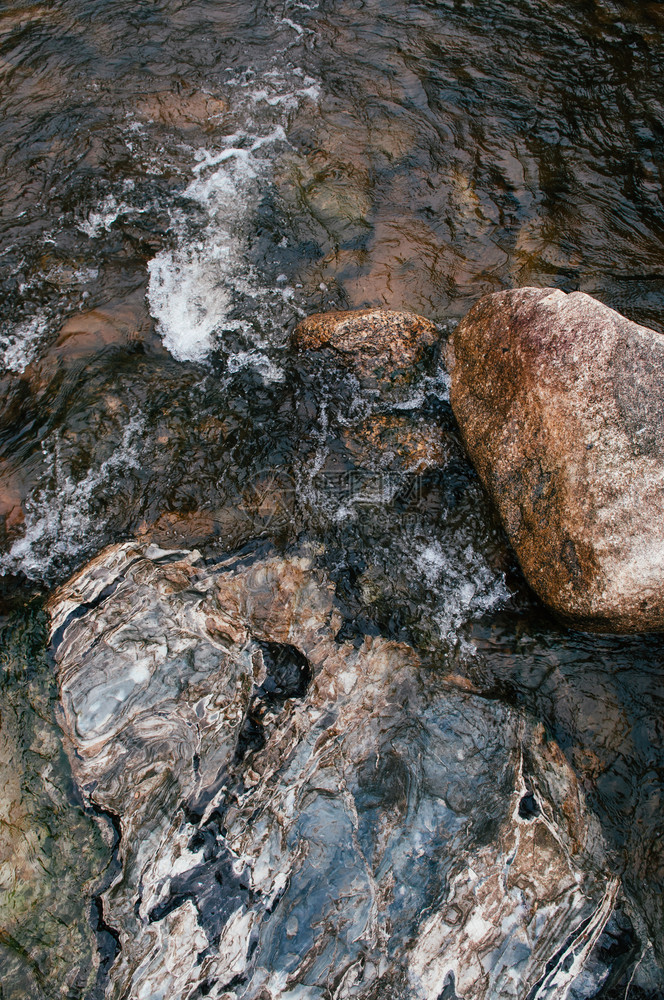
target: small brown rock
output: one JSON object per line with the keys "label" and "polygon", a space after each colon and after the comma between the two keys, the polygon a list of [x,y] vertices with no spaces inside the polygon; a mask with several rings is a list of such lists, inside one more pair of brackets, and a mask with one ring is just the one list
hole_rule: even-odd
{"label": "small brown rock", "polygon": [[322,313],[313,315],[302,321],[296,328],[293,335],[293,345],[301,351],[332,349],[345,365],[355,371],[361,379],[375,380],[408,381],[412,375],[414,367],[422,364],[441,338],[433,322],[412,313],[374,308],[355,311]]}
{"label": "small brown rock", "polygon": [[0,541],[6,544],[20,535],[25,519],[23,508],[24,493],[20,476],[5,461],[0,461]]}
{"label": "small brown rock", "polygon": [[216,527],[214,518],[211,514],[203,512],[173,512],[169,511],[161,514],[154,523],[140,525],[138,534],[141,539],[146,539],[163,547],[179,547],[200,545],[207,541],[214,536]]}
{"label": "small brown rock", "polygon": [[450,337],[448,360],[451,378],[451,403],[474,465],[494,501],[528,582],[546,604],[575,624],[592,630],[622,632],[664,629],[664,336],[630,321],[586,294],[525,287],[484,297],[472,309]]}

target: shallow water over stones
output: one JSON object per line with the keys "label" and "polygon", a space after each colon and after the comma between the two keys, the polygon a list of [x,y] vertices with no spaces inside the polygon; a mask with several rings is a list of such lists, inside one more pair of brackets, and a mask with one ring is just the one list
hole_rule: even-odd
{"label": "shallow water over stones", "polygon": [[[382,306],[419,311],[443,336],[484,292],[526,284],[588,291],[640,322],[662,328],[661,202],[663,27],[660,5],[605,0],[478,2],[474,0],[236,2],[159,0],[151,5],[55,0],[47,5],[11,1],[0,10],[0,612],[3,627],[2,722],[13,803],[22,795],[20,830],[47,849],[7,854],[7,876],[22,888],[0,920],[0,981],[3,999],[101,996],[109,958],[133,976],[89,897],[104,891],[130,929],[140,925],[129,901],[105,885],[119,863],[112,822],[93,806],[94,790],[77,793],[51,712],[55,694],[32,604],[106,546],[135,538],[167,548],[200,548],[206,560],[223,560],[243,545],[249,558],[304,558],[334,587],[339,647],[367,651],[394,642],[415,658],[396,672],[418,678],[417,723],[366,723],[366,760],[347,764],[359,816],[389,815],[393,830],[405,830],[401,806],[421,787],[416,754],[456,747],[457,708],[493,735],[488,719],[499,719],[507,744],[494,757],[508,773],[515,750],[532,736],[538,761],[557,743],[560,775],[573,772],[600,827],[610,871],[621,877],[630,902],[619,901],[569,998],[660,1000],[664,871],[660,829],[664,760],[662,650],[646,636],[623,642],[573,633],[550,618],[529,596],[463,449],[448,406],[446,372],[432,361],[411,385],[377,393],[332,358],[293,351],[289,335],[303,316],[323,310]],[[319,695],[293,642],[253,637],[249,646],[267,669],[233,703],[245,718],[226,748],[238,800],[248,792],[254,762],[272,750],[278,727]],[[207,940],[221,932],[235,899],[258,919],[264,911],[219,847],[222,821],[210,816],[198,848],[228,890],[199,925],[195,865],[173,874],[174,890],[155,901],[154,921],[135,941],[145,948],[171,920]],[[404,963],[392,987],[372,958],[362,983],[348,977],[325,988],[403,996]],[[199,790],[210,781],[200,756],[163,779],[179,803],[180,784],[200,772]],[[488,781],[478,762],[477,789],[452,799],[460,817],[474,815]],[[38,634],[29,658],[47,694],[36,712],[22,642]],[[503,822],[513,815],[508,784],[486,793]],[[175,806],[167,822],[200,829],[205,796],[180,820]],[[256,853],[238,805],[233,834]],[[418,977],[437,988],[437,974],[420,951]],[[285,957],[287,945],[264,938],[259,955]],[[412,902],[417,940],[430,927]],[[412,899],[436,893],[423,874]],[[482,850],[469,827],[463,857]],[[459,678],[466,692],[440,684],[446,674]],[[256,963],[241,988],[258,990]],[[378,928],[398,935],[391,910]],[[185,724],[175,732],[177,747],[189,747]],[[287,944],[305,939],[293,922]],[[275,862],[288,868],[288,842]]]}

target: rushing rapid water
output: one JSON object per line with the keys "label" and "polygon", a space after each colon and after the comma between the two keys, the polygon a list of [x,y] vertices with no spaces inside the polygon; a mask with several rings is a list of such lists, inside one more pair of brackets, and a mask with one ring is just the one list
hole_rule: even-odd
{"label": "rushing rapid water", "polygon": [[[115,832],[100,834],[75,791],[54,723],[56,697],[45,656],[40,604],[46,592],[108,543],[137,536],[167,547],[199,547],[209,559],[260,540],[279,549],[311,545],[336,588],[346,639],[376,634],[412,643],[435,668],[462,676],[483,695],[525,713],[557,740],[595,812],[634,909],[620,916],[604,949],[623,956],[613,979],[590,975],[573,996],[624,996],[656,1000],[662,988],[653,954],[662,962],[664,856],[660,834],[664,758],[662,652],[653,638],[615,639],[580,635],[555,623],[528,592],[458,439],[440,362],[400,395],[384,399],[341,368],[295,358],[288,337],[299,318],[319,310],[377,305],[415,310],[435,321],[443,333],[485,292],[528,284],[585,290],[639,321],[663,330],[664,17],[660,4],[601,0],[481,2],[467,0],[271,2],[55,0],[47,3],[7,3],[0,10],[0,570],[2,586],[3,767],[14,753],[22,776],[10,798],[31,849],[20,892],[3,874],[0,935],[1,997],[22,997],[33,987],[50,997],[41,964],[74,998],[93,988],[84,971],[63,973],[58,948],[92,955],[95,941],[114,952],[103,919],[76,911],[76,886],[110,878]],[[77,861],[65,846],[77,838],[84,847]]]}

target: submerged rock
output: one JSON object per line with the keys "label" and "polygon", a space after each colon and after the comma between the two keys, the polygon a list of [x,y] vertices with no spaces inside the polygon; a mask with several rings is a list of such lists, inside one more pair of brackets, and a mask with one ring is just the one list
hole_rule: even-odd
{"label": "submerged rock", "polygon": [[228,102],[219,97],[192,88],[181,87],[178,93],[168,90],[143,95],[135,104],[135,112],[140,119],[178,129],[187,130],[197,127],[209,132],[218,127],[221,119],[228,110]]}
{"label": "submerged rock", "polygon": [[381,380],[403,382],[412,380],[416,368],[424,363],[441,338],[432,322],[410,312],[372,308],[355,311],[318,313],[308,317],[296,326],[293,336],[293,345],[301,351],[329,349],[364,381]]}
{"label": "submerged rock", "polygon": [[451,402],[469,452],[483,482],[495,502],[528,582],[547,605],[583,628],[620,632],[664,629],[664,336],[630,321],[586,294],[526,288],[487,296],[475,305],[450,337]]}
{"label": "submerged rock", "polygon": [[455,443],[450,433],[438,424],[415,418],[409,413],[386,414],[373,413],[355,425],[343,429],[343,441],[355,462],[362,468],[384,471],[405,471],[419,476],[427,470],[444,467],[455,453]]}
{"label": "submerged rock", "polygon": [[597,825],[586,810],[582,793],[557,746],[515,711],[451,683],[421,663],[413,648],[377,637],[344,643],[332,585],[307,556],[241,555],[207,566],[197,553],[126,543],[105,550],[55,595],[51,603],[52,639],[67,745],[78,786],[88,802],[119,817],[121,874],[103,898],[104,919],[119,935],[120,951],[111,971],[107,997],[322,998],[426,998],[453,995],[474,1000],[560,996],[580,971],[612,910],[618,885],[607,869]]}
{"label": "submerged rock", "polygon": [[27,376],[35,383],[45,386],[57,366],[63,364],[69,368],[84,359],[90,359],[104,351],[125,349],[130,346],[142,343],[157,351],[161,349],[161,343],[154,331],[154,325],[147,309],[144,286],[140,286],[134,292],[109,302],[102,307],[77,313],[65,321],[55,342],[39,361],[28,367]]}
{"label": "submerged rock", "polygon": [[20,487],[20,479],[6,461],[0,460],[0,543],[11,541],[20,534],[20,530],[25,520],[25,516],[22,505],[22,493]]}
{"label": "submerged rock", "polygon": [[72,799],[71,773],[62,749],[62,734],[53,717],[55,684],[45,651],[46,621],[42,611],[21,607],[0,618],[0,926],[0,992],[3,1000],[49,1000],[53,997],[89,997],[98,977],[100,957],[90,919],[91,904],[111,855],[107,841],[111,835],[110,824],[99,829]]}

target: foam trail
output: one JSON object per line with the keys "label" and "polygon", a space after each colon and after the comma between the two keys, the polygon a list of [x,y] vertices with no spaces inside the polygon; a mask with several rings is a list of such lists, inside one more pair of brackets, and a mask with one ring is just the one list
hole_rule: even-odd
{"label": "foam trail", "polygon": [[[283,283],[269,280],[247,261],[246,253],[253,217],[272,175],[274,159],[288,143],[284,127],[286,116],[303,102],[316,100],[319,92],[316,82],[296,69],[285,75],[276,71],[264,74],[259,82],[249,73],[233,82],[236,88],[233,111],[244,120],[244,129],[224,138],[216,149],[198,149],[191,180],[183,196],[200,207],[204,214],[204,225],[195,235],[191,235],[191,218],[178,211],[171,210],[171,228],[176,233],[175,247],[161,251],[148,265],[149,278],[148,301],[165,346],[178,361],[203,361],[225,332],[234,332],[243,343],[243,359],[255,357],[257,367],[270,379],[274,371],[259,354],[270,344],[270,326],[282,327],[276,315],[285,308],[297,309],[294,289]],[[241,297],[243,320],[234,316],[232,311]]]}
{"label": "foam trail", "polygon": [[46,315],[40,312],[29,319],[16,325],[5,333],[0,333],[0,367],[18,374],[22,373],[36,355],[40,344],[48,329],[48,321]]}
{"label": "foam trail", "polygon": [[140,468],[141,443],[144,431],[143,417],[133,415],[125,426],[122,439],[115,451],[98,468],[91,468],[81,480],[75,481],[68,475],[63,474],[58,440],[44,449],[47,465],[45,479],[52,478],[54,484],[39,489],[25,504],[25,531],[0,558],[0,576],[21,571],[28,579],[49,581],[57,575],[63,563],[69,566],[76,557],[89,553],[103,541],[105,522],[93,508],[95,500],[103,490],[111,490],[117,477],[130,470]]}
{"label": "foam trail", "polygon": [[[118,198],[112,194],[106,195],[96,209],[90,211],[85,218],[77,224],[79,229],[91,238],[96,238],[104,232],[109,230],[115,221],[125,215],[142,214],[148,211],[148,206],[138,207]],[[127,178],[123,183],[122,190],[126,194],[134,190],[135,184],[133,180]]]}
{"label": "foam trail", "polygon": [[[509,597],[504,575],[491,568],[484,554],[476,548],[469,533],[459,530],[448,536],[442,528],[442,540],[435,539],[415,548],[413,570],[424,580],[434,596],[436,603],[435,619],[439,627],[442,638],[455,638],[458,629],[466,623],[500,607]],[[444,526],[444,517],[440,520]]]}

